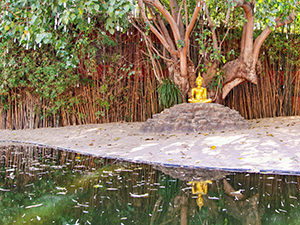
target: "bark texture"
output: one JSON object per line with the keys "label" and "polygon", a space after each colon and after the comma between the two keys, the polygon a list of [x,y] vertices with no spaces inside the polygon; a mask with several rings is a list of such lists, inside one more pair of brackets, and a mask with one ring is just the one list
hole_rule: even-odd
{"label": "bark texture", "polygon": [[[256,67],[258,60],[260,50],[263,43],[270,34],[272,32],[270,27],[266,27],[258,37],[254,41],[254,14],[255,0],[252,3],[245,0],[236,0],[237,6],[243,8],[247,21],[244,26],[243,31],[240,50],[240,55],[238,59],[229,62],[224,65],[222,69],[223,69],[225,79],[222,91],[222,99],[225,99],[229,92],[235,87],[244,82],[248,81],[257,84],[257,80]],[[276,23],[275,28],[285,25],[294,21],[295,15],[295,11],[291,11],[293,12],[283,21],[280,17],[275,19]],[[295,6],[297,6],[300,2],[297,2]]]}
{"label": "bark texture", "polygon": [[[161,43],[167,52],[167,54],[161,54],[152,44],[148,44],[148,50],[155,53],[150,55],[154,70],[158,70],[158,67],[153,55],[156,54],[160,56],[165,62],[168,67],[170,77],[179,88],[185,98],[192,88],[195,84],[192,83],[195,81],[195,66],[189,58],[189,49],[190,45],[189,41],[190,35],[200,12],[202,4],[202,0],[197,0],[197,3],[190,21],[187,20],[188,16],[188,10],[186,1],[182,1],[180,6],[178,0],[169,0],[170,8],[170,12],[163,6],[159,0],[138,0],[138,4],[141,12],[142,22],[135,20],[133,24],[143,35],[147,43],[152,43],[151,39],[145,34],[144,24],[148,25],[151,31]],[[170,33],[163,19],[163,17],[170,27]],[[161,75],[157,75],[158,80],[162,80]],[[149,12],[152,15],[150,20],[148,16]],[[183,18],[185,14],[185,25]],[[159,71],[155,73],[159,74]]]}

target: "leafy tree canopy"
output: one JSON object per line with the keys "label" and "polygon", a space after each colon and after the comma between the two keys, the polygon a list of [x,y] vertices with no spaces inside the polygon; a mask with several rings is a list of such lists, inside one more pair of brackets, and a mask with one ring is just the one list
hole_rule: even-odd
{"label": "leafy tree canopy", "polygon": [[131,11],[133,6],[130,1],[122,0],[57,0],[46,0],[42,1],[30,0],[0,0],[1,13],[0,14],[0,37],[2,41],[6,43],[8,53],[10,46],[17,44],[28,49],[36,49],[44,45],[51,45],[55,50],[59,57],[70,57],[69,64],[70,66],[74,65],[74,60],[71,59],[74,52],[74,46],[77,47],[87,44],[88,40],[88,36],[96,27],[101,29],[100,34],[105,35],[105,30],[113,33],[119,27],[123,28],[127,26],[127,22],[126,15]]}

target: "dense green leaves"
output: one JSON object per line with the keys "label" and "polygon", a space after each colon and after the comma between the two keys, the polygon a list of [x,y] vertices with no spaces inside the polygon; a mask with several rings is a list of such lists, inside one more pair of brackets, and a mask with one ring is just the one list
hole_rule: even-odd
{"label": "dense green leaves", "polygon": [[[119,27],[123,28],[127,26],[127,22],[126,18],[128,14],[132,9],[132,5],[129,1],[119,0],[102,1],[96,0],[58,0],[54,1],[48,0],[42,2],[33,0],[3,0],[0,4],[2,9],[0,25],[0,37],[8,49],[15,43],[27,49],[36,49],[46,44],[52,45],[59,57],[64,57],[74,55],[74,47],[78,47],[83,44],[87,44],[87,38],[95,27],[102,27],[104,34],[107,29],[111,34]],[[69,64],[74,65],[71,59]]]}
{"label": "dense green leaves", "polygon": [[173,83],[170,79],[166,79],[158,86],[159,102],[160,106],[164,108],[169,108],[174,105],[182,103],[182,95],[179,89],[174,82]]}

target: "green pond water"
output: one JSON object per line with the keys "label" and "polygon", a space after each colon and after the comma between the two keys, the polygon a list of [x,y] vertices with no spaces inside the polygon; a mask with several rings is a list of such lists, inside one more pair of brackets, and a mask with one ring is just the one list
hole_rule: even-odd
{"label": "green pond water", "polygon": [[74,153],[34,147],[17,147],[0,147],[0,224],[99,224],[103,225],[126,224],[147,224],[151,225],[176,224],[184,225],[191,224],[300,224],[299,190],[300,186],[299,177],[295,176],[270,175],[238,173],[234,174],[217,171],[193,170],[178,168],[168,168],[114,161],[79,155]]}

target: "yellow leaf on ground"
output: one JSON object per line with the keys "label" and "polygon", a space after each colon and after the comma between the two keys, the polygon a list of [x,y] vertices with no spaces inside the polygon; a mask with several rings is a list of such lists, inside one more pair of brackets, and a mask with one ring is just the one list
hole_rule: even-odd
{"label": "yellow leaf on ground", "polygon": [[212,146],[211,149],[214,150],[216,149],[216,146]]}

